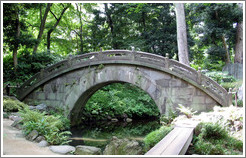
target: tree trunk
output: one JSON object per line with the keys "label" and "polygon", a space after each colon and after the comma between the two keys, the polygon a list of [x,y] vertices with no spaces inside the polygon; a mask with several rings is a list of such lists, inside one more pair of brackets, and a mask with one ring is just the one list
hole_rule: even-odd
{"label": "tree trunk", "polygon": [[14,67],[15,71],[16,71],[18,63],[17,54],[18,49],[19,45],[20,31],[20,27],[19,14],[17,9],[16,11],[16,25],[15,23],[16,27],[16,40],[17,40],[15,44],[14,43],[13,56]]}
{"label": "tree trunk", "polygon": [[[235,54],[234,63],[239,63],[243,64],[243,25],[242,21],[240,22],[238,22],[237,25],[236,39],[235,50]],[[241,9],[243,9],[243,5],[242,3],[238,3],[238,7]]]}
{"label": "tree trunk", "polygon": [[[223,34],[221,37],[223,44],[224,49],[226,53],[225,56],[225,63],[228,64],[230,63],[230,56],[227,46],[226,42],[225,37]],[[216,19],[219,21],[220,20],[219,17],[217,10],[215,12]]]}
{"label": "tree trunk", "polygon": [[234,63],[239,63],[243,64],[243,26],[242,22],[239,22],[237,25],[236,41],[235,50],[235,54]]}
{"label": "tree trunk", "polygon": [[82,12],[81,6],[79,6],[76,2],[77,12],[79,17],[80,23],[80,30],[78,31],[80,31],[78,35],[79,35],[80,41],[80,54],[84,53],[83,52],[83,25],[81,12]]}
{"label": "tree trunk", "polygon": [[50,29],[49,30],[47,34],[47,49],[50,53],[50,45],[51,41],[50,43],[51,34],[55,29],[58,25],[63,15],[68,8],[68,6],[66,7],[62,10],[61,14],[58,19],[56,17],[54,13],[50,10],[50,11],[56,19],[57,20],[53,27]]}
{"label": "tree trunk", "polygon": [[41,16],[40,14],[41,20],[41,25],[40,23],[39,33],[37,39],[38,42],[36,43],[33,50],[33,54],[35,54],[39,45],[40,44],[43,33],[45,26],[46,21],[49,10],[50,12],[50,7],[53,5],[50,3],[48,3],[46,7],[46,8],[43,18],[42,15],[42,10],[40,5],[40,12]]}
{"label": "tree trunk", "polygon": [[230,63],[230,56],[227,46],[224,35],[223,34],[222,39],[223,43],[225,51],[226,51],[225,58],[225,63],[228,64]]}
{"label": "tree trunk", "polygon": [[185,19],[184,4],[182,3],[175,3],[176,12],[177,30],[177,36],[178,50],[179,62],[180,62],[186,65],[189,65],[188,48],[187,40],[186,23]]}
{"label": "tree trunk", "polygon": [[113,20],[112,22],[111,14],[108,9],[108,4],[106,3],[104,3],[106,16],[107,16],[107,21],[109,26],[111,30],[112,38],[112,45],[113,49],[118,49],[118,46],[116,40],[116,35],[114,31]]}

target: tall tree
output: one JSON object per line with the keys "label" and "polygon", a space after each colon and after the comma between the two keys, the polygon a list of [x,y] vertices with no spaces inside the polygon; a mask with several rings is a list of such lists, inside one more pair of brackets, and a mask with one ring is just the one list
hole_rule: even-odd
{"label": "tall tree", "polygon": [[81,55],[83,52],[83,27],[82,12],[82,6],[81,5],[83,4],[76,3],[77,14],[79,18],[79,22],[80,26],[79,28],[79,32],[75,31],[76,33],[79,37],[80,45],[79,43],[80,47],[80,51],[79,51]]}
{"label": "tall tree", "polygon": [[179,61],[184,64],[189,65],[189,55],[188,50],[187,35],[186,24],[185,17],[184,4],[182,3],[175,3],[176,13],[177,29],[177,33],[178,51]]}
{"label": "tall tree", "polygon": [[57,18],[55,14],[53,13],[51,9],[50,10],[50,11],[56,20],[55,24],[48,30],[47,37],[47,50],[50,51],[50,47],[51,43],[50,41],[51,37],[51,33],[55,30],[62,18],[62,17],[67,9],[69,8],[70,4],[69,4],[66,6],[65,7],[62,3],[60,4],[64,7],[63,8],[59,17]]}
{"label": "tall tree", "polygon": [[37,38],[37,42],[34,47],[33,49],[33,53],[35,54],[41,41],[41,40],[45,27],[46,20],[49,12],[52,5],[51,3],[48,3],[46,6],[45,12],[43,16],[42,15],[42,5],[40,5],[40,19],[41,21],[39,29],[39,33]]}
{"label": "tall tree", "polygon": [[[235,54],[234,63],[239,63],[243,64],[243,25],[242,20],[239,20],[237,24],[236,40],[235,49]],[[243,11],[242,10],[242,4],[238,4],[239,8],[239,10]]]}
{"label": "tall tree", "polygon": [[31,6],[27,4],[5,3],[4,2],[3,9],[3,33],[4,31],[3,39],[4,45],[8,46],[8,50],[12,51],[13,61],[15,71],[17,69],[18,61],[17,56],[20,45],[28,47],[32,46],[34,42],[34,40],[31,36],[27,31],[27,27],[23,17],[26,17],[26,10],[30,8]]}
{"label": "tall tree", "polygon": [[112,45],[113,49],[118,49],[119,46],[118,45],[115,38],[116,38],[116,34],[113,21],[112,18],[112,9],[111,11],[108,7],[108,4],[106,3],[104,3],[105,11],[105,13],[107,17],[107,22],[110,28],[111,33],[112,37]]}

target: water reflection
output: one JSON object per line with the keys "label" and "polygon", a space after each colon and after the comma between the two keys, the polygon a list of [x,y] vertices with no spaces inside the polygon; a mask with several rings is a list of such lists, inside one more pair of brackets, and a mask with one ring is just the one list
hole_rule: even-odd
{"label": "water reflection", "polygon": [[72,142],[70,142],[70,145],[74,146],[81,145],[85,145],[99,147],[103,149],[105,148],[112,136],[115,136],[119,138],[125,138],[132,139],[140,141],[142,141],[145,136],[152,131],[157,130],[160,126],[159,121],[152,121],[148,122],[144,121],[134,121],[129,123],[125,122],[102,122],[95,124],[82,125],[71,129],[72,135]]}

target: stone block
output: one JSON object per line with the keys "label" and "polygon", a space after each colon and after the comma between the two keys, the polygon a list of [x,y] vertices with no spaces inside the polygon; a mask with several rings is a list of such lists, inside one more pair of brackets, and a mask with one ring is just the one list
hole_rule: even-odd
{"label": "stone block", "polygon": [[191,96],[195,95],[195,88],[193,87],[189,88],[173,88],[172,91],[172,96]]}
{"label": "stone block", "polygon": [[37,99],[44,100],[45,98],[45,93],[41,92],[38,92],[36,95],[35,99]]}
{"label": "stone block", "polygon": [[44,91],[47,92],[52,92],[51,85],[49,84],[45,84],[44,87]]}
{"label": "stone block", "polygon": [[196,94],[197,96],[201,96],[205,94],[204,92],[198,89],[196,89]]}
{"label": "stone block", "polygon": [[61,101],[64,99],[65,95],[65,93],[56,93],[56,100]]}
{"label": "stone block", "polygon": [[183,80],[182,82],[182,80],[174,76],[172,76],[172,77],[169,81],[169,86],[172,87],[181,87],[182,85]]}
{"label": "stone block", "polygon": [[193,103],[195,104],[200,103],[201,104],[205,104],[205,97],[203,96],[194,96],[193,99]]}
{"label": "stone block", "polygon": [[191,107],[193,111],[197,111],[198,113],[206,111],[208,111],[206,105],[205,104],[201,104],[193,103],[190,105],[190,109]]}
{"label": "stone block", "polygon": [[189,86],[188,82],[182,81],[181,83],[181,87],[189,87]]}
{"label": "stone block", "polygon": [[47,99],[51,100],[55,100],[56,98],[56,93],[50,93],[47,95]]}
{"label": "stone block", "polygon": [[161,80],[156,80],[156,84],[163,87],[168,87],[169,85],[169,80],[163,79],[159,79]]}
{"label": "stone block", "polygon": [[216,100],[215,102],[213,98],[212,100],[212,98],[207,96],[205,99],[205,103],[207,104],[211,104],[212,103],[216,104]]}

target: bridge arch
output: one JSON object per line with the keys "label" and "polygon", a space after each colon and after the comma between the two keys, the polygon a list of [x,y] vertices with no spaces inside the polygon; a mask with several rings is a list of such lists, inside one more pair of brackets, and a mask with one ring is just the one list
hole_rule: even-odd
{"label": "bridge arch", "polygon": [[123,50],[110,50],[112,51],[94,52],[69,58],[42,70],[27,81],[17,90],[17,96],[19,99],[31,104],[35,104],[43,102],[50,106],[61,107],[68,110],[68,116],[76,118],[77,114],[81,107],[95,91],[108,84],[116,82],[126,82],[136,85],[148,93],[155,102],[162,114],[166,113],[169,106],[174,108],[179,104],[191,107],[196,110],[201,111],[211,110],[214,105],[218,105],[227,106],[231,104],[230,96],[225,89],[209,78],[200,73],[201,72],[173,60],[156,55],[143,52],[135,52]]}

